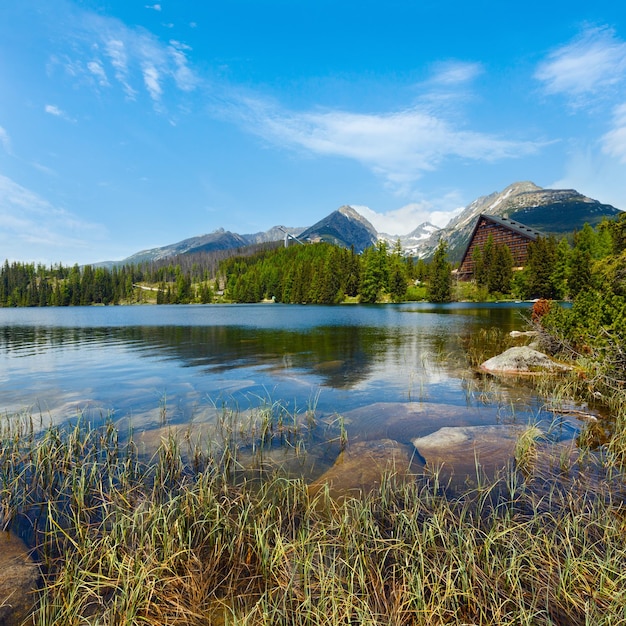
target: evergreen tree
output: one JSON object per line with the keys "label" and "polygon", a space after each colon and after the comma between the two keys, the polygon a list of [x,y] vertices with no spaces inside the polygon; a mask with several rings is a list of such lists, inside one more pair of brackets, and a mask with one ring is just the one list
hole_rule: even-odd
{"label": "evergreen tree", "polygon": [[555,266],[557,245],[556,239],[552,236],[546,237],[539,237],[536,241],[529,244],[528,248],[526,292],[525,297],[530,298],[536,298],[555,299],[557,296],[557,291],[553,282],[553,271]]}
{"label": "evergreen tree", "polygon": [[488,267],[487,274],[487,286],[490,293],[508,294],[511,290],[511,286],[513,273],[513,259],[509,247],[505,244],[496,244],[493,248],[492,261]]}
{"label": "evergreen tree", "polygon": [[376,303],[384,287],[385,279],[383,272],[383,266],[379,259],[381,251],[380,248],[369,248],[364,251],[362,260],[363,266],[360,289],[361,302],[368,303]]}
{"label": "evergreen tree", "polygon": [[582,247],[575,246],[571,253],[571,262],[568,280],[569,292],[572,297],[576,297],[578,294],[592,286],[592,260],[590,250]]}
{"label": "evergreen tree", "polygon": [[452,286],[451,266],[447,259],[447,243],[441,239],[436,250],[431,263],[430,272],[429,298],[432,302],[439,303],[451,302]]}
{"label": "evergreen tree", "polygon": [[569,290],[568,279],[570,272],[570,260],[571,252],[569,244],[566,238],[562,238],[559,242],[556,249],[555,262],[553,270],[550,278],[551,282],[554,287],[555,298],[560,299],[567,298]]}
{"label": "evergreen tree", "polygon": [[398,239],[395,244],[393,253],[390,260],[389,281],[388,290],[393,302],[400,302],[405,298],[407,290],[407,267],[402,257],[401,241]]}
{"label": "evergreen tree", "polygon": [[477,285],[482,286],[486,285],[487,279],[487,274],[485,270],[485,266],[483,258],[483,251],[482,246],[475,246],[472,252],[473,270],[473,277]]}
{"label": "evergreen tree", "polygon": [[361,267],[360,260],[354,249],[353,245],[348,253],[345,257],[345,272],[344,270],[345,282],[344,289],[345,295],[353,297],[357,296],[359,288]]}

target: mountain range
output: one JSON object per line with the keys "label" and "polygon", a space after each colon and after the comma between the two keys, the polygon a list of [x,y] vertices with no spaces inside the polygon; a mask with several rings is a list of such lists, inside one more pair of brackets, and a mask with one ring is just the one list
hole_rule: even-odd
{"label": "mountain range", "polygon": [[477,217],[482,213],[510,218],[546,234],[564,235],[581,229],[585,222],[594,226],[605,218],[613,218],[622,212],[618,208],[587,197],[572,189],[544,189],[530,182],[516,182],[502,191],[477,198],[466,207],[442,229],[424,222],[406,235],[391,235],[377,232],[371,223],[351,206],[342,206],[310,227],[296,227],[276,226],[267,231],[242,235],[221,229],[165,246],[141,251],[123,260],[120,264],[158,261],[174,256],[243,248],[247,246],[280,240],[323,241],[346,247],[353,247],[359,253],[382,240],[393,246],[399,239],[404,253],[427,259],[432,255],[441,238],[447,239],[449,259],[454,262],[459,260],[468,242]]}

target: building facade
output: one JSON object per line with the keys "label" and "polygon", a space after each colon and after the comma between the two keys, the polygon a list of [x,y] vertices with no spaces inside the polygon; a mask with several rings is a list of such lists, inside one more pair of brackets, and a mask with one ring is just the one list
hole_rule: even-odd
{"label": "building facade", "polygon": [[511,252],[514,267],[522,268],[526,263],[528,245],[542,236],[540,232],[508,218],[480,214],[463,256],[458,271],[458,277],[462,280],[468,280],[472,278],[474,271],[473,251],[477,248],[482,248],[491,234],[494,244],[506,244]]}

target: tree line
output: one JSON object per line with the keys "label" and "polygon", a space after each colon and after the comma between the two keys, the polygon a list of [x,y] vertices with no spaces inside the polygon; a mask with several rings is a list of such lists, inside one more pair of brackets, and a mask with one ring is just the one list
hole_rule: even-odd
{"label": "tree line", "polygon": [[368,248],[360,256],[352,249],[346,249],[327,243],[295,245],[246,258],[239,257],[226,260],[219,267],[225,282],[225,298],[237,302],[256,302],[269,299],[285,303],[304,303],[333,304],[341,302],[348,298],[358,298],[365,303],[377,302],[386,297],[395,301],[403,299],[406,293],[409,276],[414,270],[413,264],[401,255],[399,247],[390,252],[385,242],[379,242],[377,246]]}
{"label": "tree line", "polygon": [[179,265],[168,265],[157,268],[141,265],[127,265],[112,268],[76,265],[69,267],[59,264],[48,267],[43,265],[6,261],[0,269],[0,307],[76,306],[97,304],[110,305],[151,302],[159,287],[147,288],[146,284],[160,284],[171,303],[187,303],[192,301],[191,273],[184,275]]}
{"label": "tree line", "polygon": [[624,228],[624,219],[603,222],[595,229],[587,225],[570,240],[544,236],[529,245],[527,266],[521,271],[514,271],[511,252],[506,245],[494,243],[492,236],[473,252],[474,274],[469,282],[456,281],[447,254],[446,242],[441,241],[430,262],[403,256],[399,240],[393,247],[382,241],[362,253],[325,243],[294,245],[284,249],[279,241],[238,250],[197,253],[149,262],[112,267],[41,265],[5,261],[0,270],[0,306],[65,306],[154,302],[158,304],[214,302],[218,293],[220,300],[245,303],[272,300],[279,302],[333,304],[349,300],[365,303],[423,300],[446,302],[458,299],[479,301],[504,298],[570,300],[598,283],[595,265],[612,254]]}
{"label": "tree line", "polygon": [[87,265],[81,266],[48,265],[5,261],[0,268],[0,307],[37,306],[73,306],[99,304],[108,305],[146,303],[205,303],[213,301],[215,289],[214,280],[222,261],[235,255],[244,257],[279,247],[283,242],[271,242],[248,246],[240,249],[201,251],[192,254],[178,255],[159,260],[117,265],[110,267]]}

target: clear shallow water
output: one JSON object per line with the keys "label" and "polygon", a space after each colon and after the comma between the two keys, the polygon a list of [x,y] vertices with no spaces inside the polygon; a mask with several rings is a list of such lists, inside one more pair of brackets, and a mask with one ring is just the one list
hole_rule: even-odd
{"label": "clear shallow water", "polygon": [[216,407],[229,406],[243,410],[277,401],[295,414],[314,406],[320,418],[347,414],[352,435],[372,438],[389,435],[391,429],[398,440],[426,434],[441,425],[484,425],[512,419],[526,422],[541,413],[541,401],[527,388],[491,381],[487,389],[473,382],[467,366],[467,343],[470,335],[495,326],[507,331],[523,328],[522,312],[528,312],[528,305],[490,305],[458,304],[440,306],[421,303],[377,306],[219,305],[0,309],[0,411],[9,414],[27,410],[47,423],[75,418],[78,413],[131,419],[135,427],[158,427],[164,407],[169,421],[175,423],[212,419]]}

